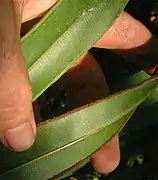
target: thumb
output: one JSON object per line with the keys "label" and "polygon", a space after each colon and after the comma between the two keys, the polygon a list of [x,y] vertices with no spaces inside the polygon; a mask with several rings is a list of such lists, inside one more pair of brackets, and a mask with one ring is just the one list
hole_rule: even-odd
{"label": "thumb", "polygon": [[1,14],[0,19],[1,24],[0,29],[0,88],[1,86],[0,95],[0,139],[4,145],[10,148],[14,151],[22,151],[28,149],[32,145],[34,141],[36,128],[34,120],[32,105],[32,95],[31,88],[28,77],[23,57],[21,52],[20,45],[20,12],[21,7],[18,1],[8,0],[10,1],[2,0],[0,2],[0,10]]}

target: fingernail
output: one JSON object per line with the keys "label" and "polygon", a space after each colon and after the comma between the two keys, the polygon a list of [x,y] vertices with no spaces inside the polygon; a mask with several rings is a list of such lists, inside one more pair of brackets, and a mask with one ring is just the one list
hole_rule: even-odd
{"label": "fingernail", "polygon": [[15,128],[7,130],[4,134],[4,140],[5,140],[7,145],[14,151],[19,152],[26,150],[34,143],[35,135],[33,131],[32,126],[30,123],[27,123],[23,124]]}

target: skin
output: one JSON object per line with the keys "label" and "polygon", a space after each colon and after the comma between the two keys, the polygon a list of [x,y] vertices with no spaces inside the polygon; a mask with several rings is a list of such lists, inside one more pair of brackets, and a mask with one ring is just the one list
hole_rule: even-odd
{"label": "skin", "polygon": [[[1,24],[0,31],[0,85],[1,89],[0,98],[0,139],[3,144],[14,151],[23,151],[29,148],[33,144],[36,134],[36,127],[32,107],[32,94],[27,72],[21,51],[20,42],[20,32],[21,24],[38,16],[40,16],[56,3],[57,0],[0,0],[0,20]],[[123,11],[120,16],[113,25],[94,46],[101,48],[107,48],[119,53],[131,53],[131,49],[137,48],[147,43],[152,37],[151,33],[139,22]],[[98,171],[102,173],[108,173],[114,170],[117,166],[120,159],[120,155],[118,138],[117,136],[93,155],[92,160],[93,167]],[[137,51],[132,53],[138,54],[139,50]],[[89,58],[93,60],[93,57]]]}
{"label": "skin", "polygon": [[[69,107],[73,109],[84,105],[99,99],[102,98],[109,96],[110,92],[105,78],[100,67],[97,63],[95,59],[90,52],[89,52],[79,58],[76,62],[67,72],[60,80],[58,85],[61,90],[64,89],[66,93],[67,101],[66,100],[68,107]],[[95,169],[103,173],[110,172],[114,170],[118,164],[119,163],[120,153],[119,147],[118,136],[114,138],[107,144],[93,155],[91,161],[92,159],[92,164]]]}

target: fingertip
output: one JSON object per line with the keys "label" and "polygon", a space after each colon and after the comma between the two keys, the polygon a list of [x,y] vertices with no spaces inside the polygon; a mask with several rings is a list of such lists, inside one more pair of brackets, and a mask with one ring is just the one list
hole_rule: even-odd
{"label": "fingertip", "polygon": [[14,127],[10,128],[9,128],[2,133],[1,136],[1,140],[4,145],[13,151],[17,152],[21,152],[26,150],[30,148],[33,144],[35,139],[36,133],[36,126],[34,121],[34,117],[33,119],[29,119],[25,122]]}
{"label": "fingertip", "polygon": [[30,123],[26,123],[24,124],[23,124],[19,126],[12,129],[7,130],[4,134],[4,139],[9,148],[14,151],[19,152],[26,150],[33,144],[34,140],[35,136],[34,138],[33,130]]}
{"label": "fingertip", "polygon": [[103,174],[112,172],[113,171],[118,167],[120,160],[120,156],[119,141],[117,136],[113,138],[109,143],[104,145],[101,149],[94,154],[92,158],[92,164],[94,169],[99,172]]}

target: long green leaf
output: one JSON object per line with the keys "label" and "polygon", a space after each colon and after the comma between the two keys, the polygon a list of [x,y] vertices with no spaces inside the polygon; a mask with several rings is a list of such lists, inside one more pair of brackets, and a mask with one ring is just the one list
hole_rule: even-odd
{"label": "long green leaf", "polygon": [[23,52],[29,72],[31,83],[32,83],[33,97],[34,100],[38,98],[47,88],[62,76],[75,61],[79,57],[91,47],[113,23],[114,21],[123,9],[128,1],[129,0],[60,0],[57,4],[39,24],[23,38],[22,43]]}
{"label": "long green leaf", "polygon": [[[137,87],[113,96],[108,99],[104,99],[71,112],[57,119],[51,120],[39,126],[36,142],[31,149],[23,153],[14,153],[3,147],[0,149],[2,153],[1,157],[2,167],[2,171],[0,179],[7,180],[13,179],[20,180],[32,180],[36,179],[41,180],[51,178],[59,178],[62,172],[66,172],[74,166],[88,157],[118,132],[140,103],[142,103],[146,98],[156,87],[158,82],[158,78],[155,77]],[[53,83],[60,78],[78,57],[89,49],[112,24],[127,2],[127,0],[61,0],[48,14],[22,41],[23,51],[26,61],[33,89],[34,100],[47,88]]]}
{"label": "long green leaf", "polygon": [[[78,162],[77,160],[81,159],[82,157],[82,160],[86,153],[86,155],[89,156],[104,145],[105,143],[106,142],[107,142],[117,133],[121,130],[125,123],[130,118],[134,111],[132,111],[125,115],[116,122],[108,126],[104,129],[99,129],[101,130],[94,134],[93,134],[86,138],[84,142],[82,142],[82,146],[80,143],[76,144],[77,146],[72,148],[77,152],[75,157],[74,155],[73,165],[75,161]],[[72,171],[73,172],[76,167],[76,169],[80,168],[80,164],[75,164],[74,166],[69,169],[68,169],[54,177],[53,179],[57,179],[60,177],[64,177],[61,175],[68,175],[66,174]],[[88,145],[89,147],[90,148],[86,148],[84,147]],[[85,159],[80,162],[81,163],[85,161]],[[70,149],[66,149],[69,151],[70,151]],[[65,160],[67,163],[67,158]],[[81,151],[82,153],[79,152]],[[84,150],[85,149],[85,152]],[[88,158],[89,160],[89,157]],[[70,164],[70,161],[69,162]]]}
{"label": "long green leaf", "polygon": [[[33,162],[29,162],[26,164],[10,171],[9,171],[1,176],[0,179],[7,180],[13,179],[20,180],[33,180],[35,179],[42,180],[54,177],[63,171],[77,163],[81,159],[85,158],[95,151],[107,141],[112,135],[118,131],[120,127],[131,114],[131,111],[128,115],[124,116],[121,120],[116,123],[109,125],[107,129],[103,129],[99,131],[99,132],[86,137],[84,141],[80,140],[77,144],[77,142],[72,143],[72,145],[67,145],[67,148],[61,148],[60,150],[56,150],[53,154],[53,152],[47,153],[47,155],[37,159],[37,160]],[[38,161],[38,159],[40,161],[40,165]]]}
{"label": "long green leaf", "polygon": [[[106,141],[114,135],[122,126],[126,121],[127,118],[131,113],[140,103],[144,101],[149,94],[155,89],[158,83],[158,76],[147,81],[141,85],[137,87],[130,90],[125,91],[119,94],[113,96],[108,99],[102,100],[83,108],[79,109],[59,118],[58,120],[50,121],[40,125],[38,129],[37,139],[33,147],[28,151],[24,153],[19,154],[11,152],[6,149],[2,149],[2,156],[4,159],[3,168],[8,171],[4,172],[0,177],[0,179],[7,180],[14,177],[15,179],[26,180],[24,179],[30,180],[37,179],[41,180],[49,178],[55,176],[69,168],[70,168],[78,162],[84,159],[91,154],[102,145]],[[112,131],[110,127],[112,127],[114,131]]]}

